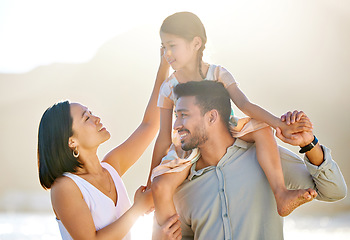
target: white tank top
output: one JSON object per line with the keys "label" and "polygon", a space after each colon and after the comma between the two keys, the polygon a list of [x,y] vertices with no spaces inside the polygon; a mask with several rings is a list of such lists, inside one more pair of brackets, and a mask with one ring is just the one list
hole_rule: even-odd
{"label": "white tank top", "polygon": [[[112,166],[105,162],[102,162],[101,165],[109,172],[113,179],[116,189],[118,197],[116,206],[113,201],[94,186],[82,178],[78,176],[71,173],[64,173],[63,175],[68,177],[72,179],[76,184],[79,188],[82,194],[85,201],[89,208],[95,225],[96,231],[110,224],[115,221],[123,215],[131,206],[130,200],[129,200],[125,186],[121,178],[117,172]],[[72,240],[72,238],[64,226],[61,221],[56,219],[58,223],[61,236],[63,240]],[[131,233],[129,232],[122,240],[131,240]]]}

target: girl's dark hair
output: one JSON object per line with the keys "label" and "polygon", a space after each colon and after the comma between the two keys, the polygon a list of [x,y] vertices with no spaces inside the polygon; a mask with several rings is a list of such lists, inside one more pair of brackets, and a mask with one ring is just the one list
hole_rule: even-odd
{"label": "girl's dark hair", "polygon": [[77,167],[81,167],[81,163],[74,157],[71,150],[68,145],[69,137],[73,136],[72,124],[73,120],[70,113],[70,103],[67,101],[63,101],[55,104],[44,112],[39,125],[38,136],[38,166],[40,183],[44,189],[50,189],[53,182],[65,172],[76,172]]}
{"label": "girl's dark hair", "polygon": [[202,115],[213,109],[217,110],[225,126],[229,129],[229,123],[231,112],[231,107],[230,96],[228,92],[224,86],[221,82],[213,81],[192,81],[184,83],[181,83],[175,86],[174,91],[176,98],[178,99],[182,97],[194,96],[196,100],[196,103],[199,107]]}
{"label": "girl's dark hair", "polygon": [[169,16],[164,20],[162,26],[161,24],[160,32],[176,35],[185,39],[191,41],[197,36],[201,38],[202,42],[201,48],[198,51],[198,60],[199,72],[202,78],[205,79],[204,75],[201,68],[201,65],[203,54],[207,40],[206,32],[204,26],[199,18],[194,14],[190,12],[178,12]]}

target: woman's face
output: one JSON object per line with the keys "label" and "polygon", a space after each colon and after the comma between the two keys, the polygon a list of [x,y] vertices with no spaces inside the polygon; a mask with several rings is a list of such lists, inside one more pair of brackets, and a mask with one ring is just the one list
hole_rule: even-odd
{"label": "woman's face", "polygon": [[73,135],[70,139],[70,147],[73,148],[72,142],[76,146],[77,146],[79,150],[84,149],[90,150],[91,149],[97,149],[100,144],[106,141],[110,138],[110,134],[103,125],[100,121],[100,118],[92,114],[92,112],[86,107],[78,103],[70,103],[70,109],[71,115],[73,119],[72,130],[73,128]]}

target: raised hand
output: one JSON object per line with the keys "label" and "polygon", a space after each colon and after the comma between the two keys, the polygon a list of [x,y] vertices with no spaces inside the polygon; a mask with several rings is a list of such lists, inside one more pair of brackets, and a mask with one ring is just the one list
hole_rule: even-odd
{"label": "raised hand", "polygon": [[144,214],[149,212],[153,209],[154,205],[151,190],[146,190],[146,186],[140,186],[135,193],[134,198],[134,207],[135,207],[139,210],[141,214]]}
{"label": "raised hand", "polygon": [[302,147],[307,145],[312,142],[314,137],[313,135],[312,128],[312,124],[310,120],[304,112],[300,111],[294,111],[293,113],[289,112],[281,116],[281,120],[286,123],[287,126],[295,126],[291,129],[293,130],[286,131],[290,134],[285,134],[281,128],[276,128],[276,136],[284,142],[295,146],[300,146]]}
{"label": "raised hand", "polygon": [[[295,134],[298,133],[305,132],[307,131],[312,132],[313,128],[313,126],[311,122],[304,112],[302,111],[295,111],[293,112],[288,112],[281,116],[281,123],[276,129],[277,132],[277,128],[279,130],[284,137],[288,139],[293,139]],[[278,137],[283,141],[283,140],[278,136],[276,131],[276,135]],[[305,117],[304,121],[301,120]]]}

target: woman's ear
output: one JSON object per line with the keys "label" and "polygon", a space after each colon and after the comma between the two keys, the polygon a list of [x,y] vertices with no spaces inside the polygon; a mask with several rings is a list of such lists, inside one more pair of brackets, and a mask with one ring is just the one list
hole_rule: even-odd
{"label": "woman's ear", "polygon": [[193,38],[193,42],[194,46],[197,51],[201,48],[202,44],[202,39],[198,36],[197,36]]}
{"label": "woman's ear", "polygon": [[68,144],[69,148],[74,149],[77,145],[76,140],[72,137],[70,137],[68,141]]}

